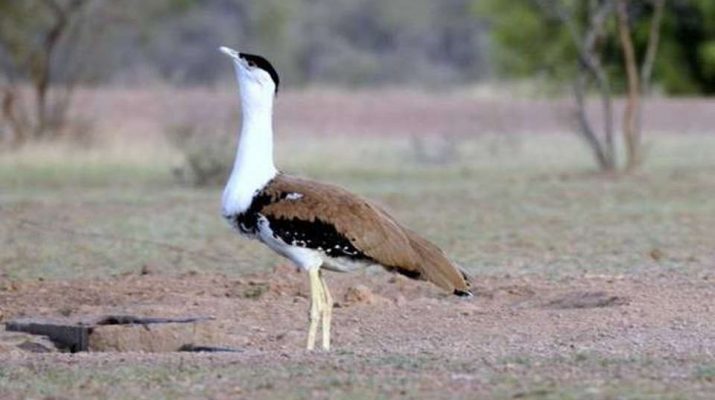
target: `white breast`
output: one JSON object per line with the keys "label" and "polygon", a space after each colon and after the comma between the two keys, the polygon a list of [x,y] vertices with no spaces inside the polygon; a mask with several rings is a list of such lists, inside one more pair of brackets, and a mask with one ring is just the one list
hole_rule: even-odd
{"label": "white breast", "polygon": [[240,170],[233,172],[222,194],[222,214],[225,216],[233,216],[245,212],[250,206],[254,198],[275,176],[277,172],[271,171],[265,173],[247,174]]}

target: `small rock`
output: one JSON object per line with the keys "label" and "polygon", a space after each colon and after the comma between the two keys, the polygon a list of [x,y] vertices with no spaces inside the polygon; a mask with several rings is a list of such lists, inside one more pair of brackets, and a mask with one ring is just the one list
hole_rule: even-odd
{"label": "small rock", "polygon": [[395,284],[401,287],[403,286],[410,281],[410,279],[400,274],[393,274],[388,281],[389,283],[394,284]]}
{"label": "small rock", "polygon": [[153,275],[157,273],[157,268],[154,266],[150,264],[145,264],[141,267],[140,274],[141,275]]}
{"label": "small rock", "polygon": [[665,253],[661,250],[659,248],[655,248],[651,250],[649,254],[652,259],[657,262],[658,261],[662,260],[665,256]]}
{"label": "small rock", "polygon": [[396,306],[401,307],[407,304],[407,300],[406,299],[402,294],[399,294],[395,297],[394,302]]}
{"label": "small rock", "polygon": [[67,306],[64,306],[58,310],[59,314],[66,317],[71,315],[73,311],[71,307]]}
{"label": "small rock", "polygon": [[370,304],[374,304],[377,300],[376,296],[372,292],[367,286],[359,284],[355,286],[349,287],[346,292],[344,298],[345,303],[350,304],[359,303]]}
{"label": "small rock", "polygon": [[26,334],[28,333],[14,332],[0,332],[0,353],[13,353],[28,352],[39,353],[54,352],[58,351],[54,343],[45,336]]}

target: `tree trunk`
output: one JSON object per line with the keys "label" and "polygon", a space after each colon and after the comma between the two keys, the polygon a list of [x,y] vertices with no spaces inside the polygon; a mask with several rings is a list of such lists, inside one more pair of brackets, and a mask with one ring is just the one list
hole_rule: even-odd
{"label": "tree trunk", "polygon": [[618,24],[618,28],[626,71],[628,90],[627,100],[624,111],[623,124],[623,133],[625,141],[627,158],[626,170],[632,170],[638,167],[641,161],[641,143],[639,132],[637,132],[637,117],[640,113],[640,99],[639,78],[637,70],[637,63],[630,30],[628,18],[628,0],[618,0],[617,6]]}
{"label": "tree trunk", "polygon": [[599,90],[603,112],[603,116],[605,152],[608,162],[608,166],[607,170],[615,170],[617,166],[617,159],[614,141],[613,126],[613,114],[612,95],[608,78],[600,65],[599,65],[595,73],[597,84]]}
{"label": "tree trunk", "polygon": [[17,146],[26,141],[30,132],[30,127],[28,123],[27,118],[23,111],[24,109],[16,103],[23,101],[18,96],[19,89],[15,85],[9,84],[2,89],[2,118],[5,120],[9,127],[8,131],[10,132],[9,137],[6,138],[11,146]]}

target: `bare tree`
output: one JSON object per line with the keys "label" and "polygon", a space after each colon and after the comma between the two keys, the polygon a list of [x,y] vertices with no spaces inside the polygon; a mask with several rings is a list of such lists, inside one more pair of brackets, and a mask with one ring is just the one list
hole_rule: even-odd
{"label": "bare tree", "polygon": [[[91,0],[37,0],[24,2],[14,1],[5,4],[0,21],[0,53],[5,59],[2,68],[5,78],[0,89],[2,100],[2,115],[7,124],[9,140],[12,144],[20,144],[32,139],[44,138],[53,133],[58,133],[66,122],[69,103],[79,74],[82,70],[81,65],[71,65],[72,72],[60,77],[55,59],[62,44],[76,48],[85,44],[73,36],[78,34],[78,24],[84,11]],[[26,99],[28,90],[24,90],[29,83],[31,101]],[[72,54],[72,48],[64,50]],[[65,66],[64,70],[68,71],[70,67]]]}
{"label": "bare tree", "polygon": [[[611,0],[589,0],[587,22],[585,28],[581,33],[576,23],[574,15],[558,0],[534,0],[547,13],[555,16],[567,29],[573,45],[577,51],[579,65],[573,87],[576,104],[576,115],[579,126],[579,134],[584,138],[591,149],[601,170],[611,171],[616,169],[617,163],[613,131],[613,108],[610,81],[601,61],[601,55],[597,46],[600,40],[605,34],[605,27],[609,17],[613,11]],[[603,114],[603,131],[600,135],[588,115],[586,105],[586,94],[588,85],[591,81],[595,82],[599,92]]]}
{"label": "bare tree", "polygon": [[[653,0],[654,11],[649,32],[647,50],[638,75],[638,64],[629,23],[628,0],[588,0],[587,14],[585,26],[580,30],[575,17],[561,0],[532,0],[549,15],[553,15],[566,27],[574,47],[577,51],[579,67],[574,80],[574,95],[576,103],[576,114],[579,125],[579,134],[586,140],[602,170],[613,171],[618,168],[617,154],[614,138],[614,118],[611,86],[608,75],[603,65],[599,43],[605,41],[607,34],[606,30],[609,19],[615,14],[616,16],[620,42],[623,53],[628,86],[622,133],[626,149],[626,169],[631,170],[639,166],[642,160],[641,139],[642,113],[641,98],[643,94],[648,92],[659,41],[659,36],[665,0]],[[586,96],[588,87],[593,82],[597,86],[602,108],[602,132],[598,132],[588,115],[586,107]]]}

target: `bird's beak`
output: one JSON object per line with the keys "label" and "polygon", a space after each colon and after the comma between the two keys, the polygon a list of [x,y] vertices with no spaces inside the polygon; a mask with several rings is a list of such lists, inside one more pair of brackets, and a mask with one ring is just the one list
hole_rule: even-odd
{"label": "bird's beak", "polygon": [[219,50],[233,59],[236,64],[240,66],[245,67],[243,61],[240,56],[240,53],[237,51],[228,47],[223,46],[219,48]]}
{"label": "bird's beak", "polygon": [[220,51],[232,58],[237,60],[240,59],[239,52],[235,50],[228,47],[223,46],[219,48]]}

